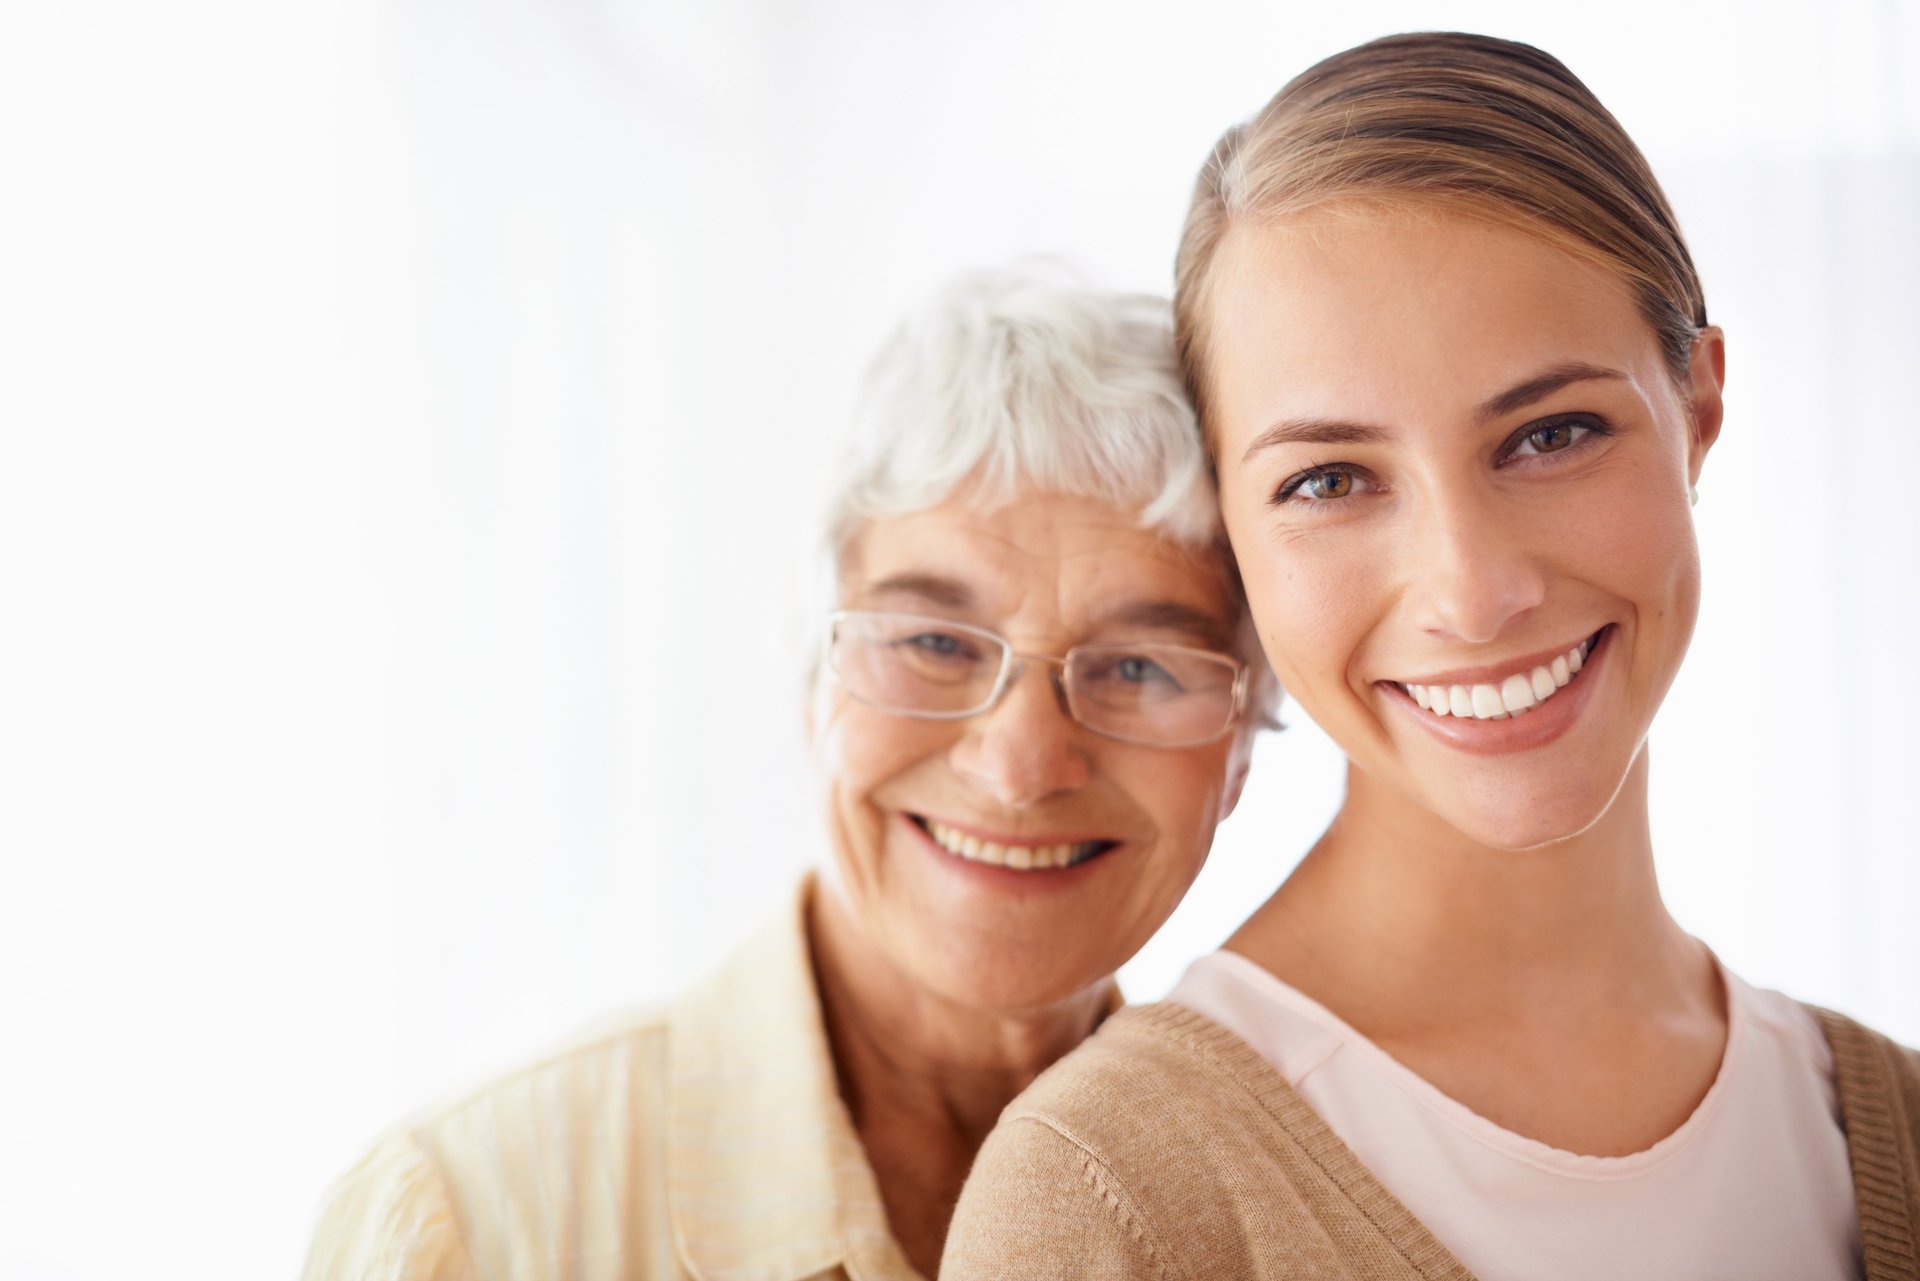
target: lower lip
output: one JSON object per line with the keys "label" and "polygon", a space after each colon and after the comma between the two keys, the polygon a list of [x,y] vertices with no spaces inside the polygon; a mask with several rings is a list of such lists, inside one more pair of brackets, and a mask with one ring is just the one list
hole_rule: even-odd
{"label": "lower lip", "polygon": [[1470,754],[1494,756],[1527,751],[1551,744],[1564,734],[1578,718],[1603,672],[1615,629],[1611,624],[1601,631],[1575,679],[1533,710],[1505,720],[1483,720],[1475,718],[1436,715],[1420,707],[1404,689],[1396,683],[1381,683],[1389,702],[1404,709],[1420,728],[1453,748]]}
{"label": "lower lip", "polygon": [[1063,868],[1033,869],[1022,870],[966,858],[952,853],[939,844],[916,822],[903,814],[896,814],[896,821],[943,866],[966,876],[975,884],[1006,891],[1032,893],[1073,887],[1093,875],[1126,847],[1124,843],[1110,847],[1101,853],[1076,864]]}

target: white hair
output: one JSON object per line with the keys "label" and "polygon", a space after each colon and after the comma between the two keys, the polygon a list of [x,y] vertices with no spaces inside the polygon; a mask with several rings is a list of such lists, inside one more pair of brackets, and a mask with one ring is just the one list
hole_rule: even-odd
{"label": "white hair", "polygon": [[867,519],[926,509],[960,492],[990,508],[1013,500],[1022,486],[1098,499],[1138,512],[1141,523],[1190,548],[1208,547],[1222,539],[1212,473],[1173,349],[1170,304],[1157,296],[1100,291],[1050,263],[962,275],[899,328],[874,360],[831,491],[826,533],[836,559]]}
{"label": "white hair", "polygon": [[1137,513],[1141,524],[1194,553],[1217,559],[1241,614],[1236,646],[1253,671],[1248,725],[1273,724],[1280,696],[1252,625],[1220,520],[1213,472],[1176,357],[1170,304],[1159,296],[1100,290],[1056,262],[1025,262],[1009,268],[971,272],[953,281],[895,331],[871,365],[847,443],[830,483],[824,521],[823,576],[833,580],[852,541],[870,518],[925,510],[959,494],[989,510],[1015,500],[1025,488],[1098,499]]}

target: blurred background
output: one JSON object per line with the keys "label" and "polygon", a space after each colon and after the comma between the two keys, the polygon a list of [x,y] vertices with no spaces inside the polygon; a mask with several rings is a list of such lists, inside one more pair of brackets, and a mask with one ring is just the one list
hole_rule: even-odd
{"label": "blurred background", "polygon": [[[0,4],[0,1029],[0,1278],[291,1276],[322,1192],[385,1124],[606,1014],[677,990],[780,903],[821,846],[802,732],[799,574],[820,463],[870,353],[901,313],[954,271],[1036,252],[1069,255],[1109,284],[1164,291],[1192,174],[1217,134],[1319,56],[1395,29],[1463,26],[1542,44],[1582,74],[1643,145],[1676,205],[1730,343],[1729,423],[1700,486],[1707,601],[1693,652],[1656,730],[1654,797],[1663,882],[1676,914],[1738,971],[1920,1043],[1920,688],[1910,664],[1920,613],[1920,6],[1895,0],[1702,4],[1088,2],[903,5],[847,0],[338,0]],[[1123,977],[1130,996],[1154,998],[1281,879],[1338,801],[1338,754],[1300,717],[1261,743],[1251,788],[1187,905]]]}

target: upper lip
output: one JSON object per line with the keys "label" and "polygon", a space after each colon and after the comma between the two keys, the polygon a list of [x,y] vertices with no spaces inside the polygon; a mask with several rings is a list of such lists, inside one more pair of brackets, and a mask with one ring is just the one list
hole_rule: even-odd
{"label": "upper lip", "polygon": [[926,822],[936,823],[982,841],[1004,847],[1029,847],[1042,848],[1060,845],[1075,845],[1093,842],[1118,843],[1116,838],[1101,835],[1069,834],[1039,835],[1028,833],[1016,835],[991,831],[966,822],[926,813],[911,813],[910,817]]}
{"label": "upper lip", "polygon": [[1408,685],[1462,685],[1493,684],[1513,675],[1530,671],[1536,667],[1547,666],[1598,633],[1586,633],[1557,647],[1488,664],[1457,668],[1417,677],[1393,678],[1396,683]]}

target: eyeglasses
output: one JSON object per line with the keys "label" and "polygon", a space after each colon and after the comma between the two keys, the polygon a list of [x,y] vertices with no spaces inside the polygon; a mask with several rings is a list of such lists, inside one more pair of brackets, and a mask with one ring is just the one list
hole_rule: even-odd
{"label": "eyeglasses", "polygon": [[1226,734],[1243,711],[1248,680],[1247,666],[1226,655],[1203,649],[1153,643],[1078,645],[1060,657],[1017,653],[1004,637],[985,629],[928,616],[867,610],[840,610],[829,616],[828,668],[852,698],[879,709],[909,717],[940,720],[969,718],[994,708],[1030,661],[1048,665],[1059,706],[1076,722],[1095,733],[1129,743],[1173,747],[1206,743]]}

